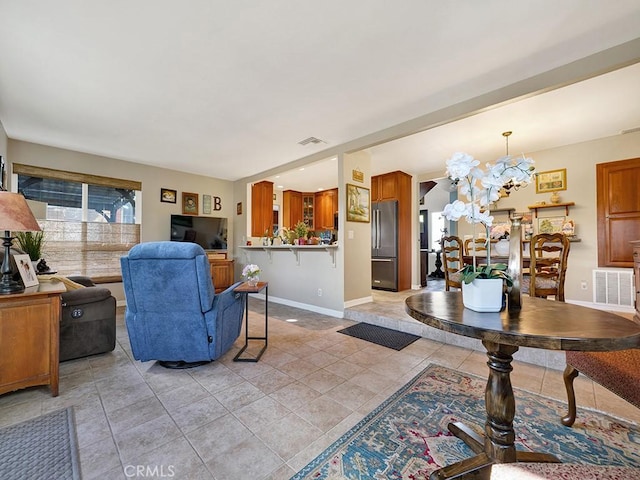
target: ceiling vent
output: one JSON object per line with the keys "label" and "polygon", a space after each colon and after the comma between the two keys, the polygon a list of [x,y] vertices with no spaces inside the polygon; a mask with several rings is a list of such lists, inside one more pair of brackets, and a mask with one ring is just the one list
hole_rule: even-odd
{"label": "ceiling vent", "polygon": [[309,137],[305,139],[299,142],[297,142],[301,145],[305,146],[309,144],[313,144],[326,143],[326,142],[315,137]]}

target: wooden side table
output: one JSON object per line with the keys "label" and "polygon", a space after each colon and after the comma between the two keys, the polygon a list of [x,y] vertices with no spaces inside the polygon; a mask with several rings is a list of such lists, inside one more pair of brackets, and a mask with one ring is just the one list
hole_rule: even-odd
{"label": "wooden side table", "polygon": [[[256,286],[252,286],[247,282],[245,282],[234,289],[234,292],[243,294],[245,298],[245,344],[236,355],[232,361],[253,362],[258,362],[267,347],[268,327],[268,282],[258,282]],[[265,290],[265,305],[264,328],[264,336],[249,336],[248,304],[249,294],[262,292],[260,291]],[[264,341],[264,345],[259,352],[256,357],[240,358],[247,348],[249,344],[249,340],[260,340]]]}
{"label": "wooden side table", "polygon": [[0,295],[0,376],[0,394],[32,386],[49,385],[53,397],[57,396],[59,391],[59,325],[61,313],[61,293],[66,291],[63,282],[47,283],[28,288],[20,294]]}

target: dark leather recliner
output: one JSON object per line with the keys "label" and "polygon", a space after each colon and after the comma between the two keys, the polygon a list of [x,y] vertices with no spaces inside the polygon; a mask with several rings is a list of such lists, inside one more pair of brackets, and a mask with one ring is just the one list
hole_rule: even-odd
{"label": "dark leather recliner", "polygon": [[[95,286],[91,279],[85,276],[70,276],[69,279],[86,287],[73,290],[69,290],[61,295],[63,308],[61,314],[59,346],[60,344],[59,362],[104,353],[114,350],[116,334],[116,300],[107,288]],[[13,246],[11,250],[11,263],[12,272],[16,280],[21,279],[12,255],[25,253]],[[4,258],[4,253],[0,248],[0,264]]]}
{"label": "dark leather recliner", "polygon": [[60,325],[60,362],[73,359],[104,353],[114,350],[116,338],[116,300],[111,294],[109,289],[97,286],[88,277],[80,276],[70,276],[69,279],[86,287],[68,291],[62,294],[62,313]]}

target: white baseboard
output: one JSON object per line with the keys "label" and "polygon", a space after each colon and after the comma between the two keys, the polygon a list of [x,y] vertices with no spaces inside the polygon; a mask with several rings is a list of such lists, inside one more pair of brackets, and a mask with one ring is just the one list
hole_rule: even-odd
{"label": "white baseboard", "polygon": [[348,308],[363,304],[369,303],[373,302],[373,297],[371,296],[366,296],[368,297],[363,297],[345,302],[344,304],[344,308]]}
{"label": "white baseboard", "polygon": [[569,303],[577,305],[595,309],[605,311],[625,313],[629,313],[631,314],[635,313],[634,308],[625,306],[613,305],[609,305],[591,302],[573,300],[565,299],[566,303]]}
{"label": "white baseboard", "polygon": [[[269,295],[269,302],[285,305],[302,309],[318,313],[337,318],[344,318],[344,311],[338,311],[321,307],[315,305],[307,304]],[[264,299],[264,294],[256,294],[255,297]]]}

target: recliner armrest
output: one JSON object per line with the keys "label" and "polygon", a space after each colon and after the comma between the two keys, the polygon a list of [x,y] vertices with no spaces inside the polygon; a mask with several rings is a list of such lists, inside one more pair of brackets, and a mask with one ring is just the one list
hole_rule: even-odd
{"label": "recliner armrest", "polygon": [[109,289],[100,287],[88,287],[86,288],[82,288],[66,292],[61,294],[63,306],[73,306],[102,301],[112,296]]}
{"label": "recliner armrest", "polygon": [[76,275],[78,276],[68,276],[67,278],[72,281],[76,283],[80,284],[86,287],[91,287],[95,286],[95,283],[89,277],[80,275]]}

